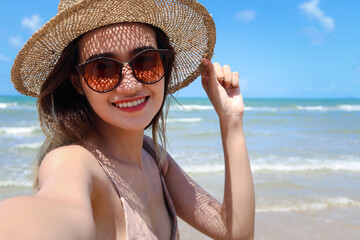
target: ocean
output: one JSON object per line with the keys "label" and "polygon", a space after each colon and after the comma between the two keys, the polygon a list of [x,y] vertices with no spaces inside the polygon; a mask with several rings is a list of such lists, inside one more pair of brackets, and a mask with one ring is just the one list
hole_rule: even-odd
{"label": "ocean", "polygon": [[[360,99],[245,99],[244,128],[254,181],[256,197],[256,222],[255,239],[360,239]],[[207,98],[178,98],[181,105],[173,104],[170,109],[167,121],[168,150],[183,169],[202,186],[219,200],[223,198],[224,169],[222,148],[217,115]],[[21,96],[0,96],[0,200],[17,195],[32,195],[32,182],[31,177],[34,157],[44,138],[38,123],[38,117],[35,105],[35,99]],[[180,220],[180,233],[183,239],[209,239],[188,226]]]}

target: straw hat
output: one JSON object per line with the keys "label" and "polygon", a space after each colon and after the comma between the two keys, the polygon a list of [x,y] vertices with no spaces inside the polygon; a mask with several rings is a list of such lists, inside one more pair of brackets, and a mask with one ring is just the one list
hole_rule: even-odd
{"label": "straw hat", "polygon": [[60,0],[58,8],[58,14],[50,20],[36,32],[30,38],[18,54],[11,70],[11,80],[18,91],[23,94],[35,97],[39,95],[42,86],[48,75],[53,69],[67,45],[79,36],[89,31],[106,25],[123,22],[139,22],[148,24],[158,27],[169,37],[170,43],[176,52],[175,67],[171,77],[170,92],[174,92],[186,86],[200,75],[200,62],[203,57],[212,58],[216,38],[215,25],[211,16],[203,5],[194,0]]}

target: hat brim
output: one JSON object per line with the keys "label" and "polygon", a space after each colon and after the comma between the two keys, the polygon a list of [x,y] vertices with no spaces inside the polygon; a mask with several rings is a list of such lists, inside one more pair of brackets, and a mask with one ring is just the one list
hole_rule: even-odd
{"label": "hat brim", "polygon": [[11,72],[11,80],[18,91],[25,95],[37,97],[48,75],[53,69],[67,45],[82,34],[100,27],[121,22],[137,22],[149,24],[160,28],[169,38],[170,43],[176,52],[174,67],[171,77],[170,92],[172,93],[186,86],[200,75],[201,58],[211,58],[215,47],[216,35],[215,25],[211,16],[203,5],[194,0],[164,0],[160,1],[148,0],[84,0],[60,12],[36,32],[30,38],[20,51],[14,62]]}

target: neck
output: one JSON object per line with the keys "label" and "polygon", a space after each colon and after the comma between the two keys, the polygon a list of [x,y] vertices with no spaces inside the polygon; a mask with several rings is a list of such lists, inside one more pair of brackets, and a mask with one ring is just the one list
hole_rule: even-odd
{"label": "neck", "polygon": [[103,154],[111,160],[116,160],[128,164],[134,164],[142,170],[142,154],[143,146],[144,130],[140,130],[128,131],[123,129],[115,128],[103,122],[97,121],[95,125],[97,127],[91,135],[90,140]]}

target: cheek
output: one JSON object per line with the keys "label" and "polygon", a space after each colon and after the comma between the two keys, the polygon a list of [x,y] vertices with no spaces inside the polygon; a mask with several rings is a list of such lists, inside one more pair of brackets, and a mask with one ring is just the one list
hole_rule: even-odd
{"label": "cheek", "polygon": [[103,112],[105,108],[104,107],[102,99],[91,94],[87,94],[87,96],[86,96],[90,106],[94,112],[98,115],[99,115],[99,113]]}
{"label": "cheek", "polygon": [[85,81],[82,80],[81,83],[82,88],[89,103],[92,109],[96,112],[102,109],[104,105],[103,104],[107,102],[106,99],[106,93],[98,93],[90,89],[85,82]]}

